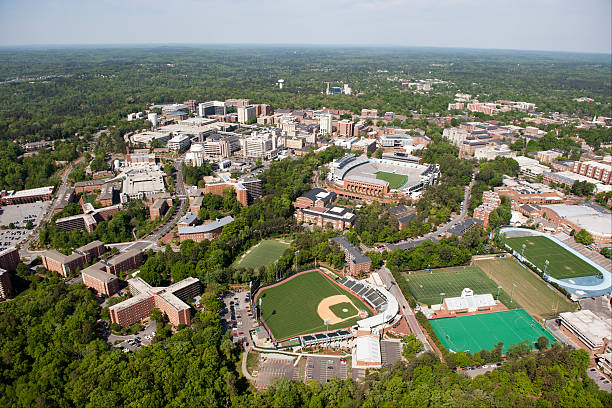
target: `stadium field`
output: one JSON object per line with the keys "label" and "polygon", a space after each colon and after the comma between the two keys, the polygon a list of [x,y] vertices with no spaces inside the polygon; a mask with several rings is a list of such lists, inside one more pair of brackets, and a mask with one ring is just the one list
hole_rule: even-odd
{"label": "stadium field", "polygon": [[[339,323],[329,325],[329,330],[351,327],[362,318],[357,315],[359,310],[366,311],[370,316],[372,313],[363,302],[333,282],[321,272],[316,270],[293,276],[279,285],[263,289],[257,296],[256,303],[261,299],[261,316],[274,338],[278,341],[302,335],[325,331],[326,327],[324,319],[331,317]],[[340,303],[340,316],[335,315],[333,311]],[[341,310],[346,308],[347,312]]]}
{"label": "stadium field", "polygon": [[397,189],[403,186],[406,182],[408,177],[406,175],[396,174],[385,172],[380,171],[375,173],[377,179],[383,180],[389,182],[389,189]]}
{"label": "stadium field", "polygon": [[261,266],[266,266],[273,262],[281,257],[289,245],[289,244],[275,240],[265,240],[250,249],[248,253],[237,263],[237,267],[250,267],[255,269]]}
{"label": "stadium field", "polygon": [[549,260],[548,274],[554,278],[561,279],[576,277],[599,275],[600,273],[598,270],[548,238],[543,236],[530,236],[526,237],[505,238],[505,242],[516,251],[520,254],[522,253],[522,245],[525,244],[524,257],[543,271],[545,270],[545,261]]}
{"label": "stadium field", "polygon": [[545,318],[549,318],[554,316],[561,312],[574,311],[577,309],[577,305],[573,303],[533,272],[529,270],[513,258],[509,257],[498,259],[474,260],[474,265],[478,266],[482,271],[498,285],[502,286],[510,294],[515,284],[513,301],[519,304],[532,316],[536,318],[540,321]]}
{"label": "stadium field", "polygon": [[473,353],[486,349],[490,350],[500,341],[504,343],[503,351],[506,352],[511,345],[527,340],[534,349],[537,338],[544,336],[548,338],[551,344],[556,342],[553,336],[540,325],[523,309],[506,311],[430,320],[432,326],[437,336],[446,348],[455,352],[460,351],[469,351]]}
{"label": "stadium field", "polygon": [[[425,271],[409,274],[404,274],[410,290],[417,301],[428,305],[439,304],[441,299],[440,293],[445,293],[444,297],[455,297],[460,296],[463,289],[468,288],[472,289],[475,294],[482,294],[491,293],[496,299],[498,291],[497,284],[490,279],[482,270],[474,266],[467,266],[463,267],[459,267],[439,269],[435,269],[430,273]],[[499,300],[510,309],[520,307],[516,301],[510,303],[510,297],[502,288],[499,292]]]}

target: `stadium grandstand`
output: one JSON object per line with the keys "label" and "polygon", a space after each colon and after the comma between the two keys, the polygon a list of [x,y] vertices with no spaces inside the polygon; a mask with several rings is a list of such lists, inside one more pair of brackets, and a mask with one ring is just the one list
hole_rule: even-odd
{"label": "stadium grandstand", "polygon": [[378,314],[358,321],[357,323],[360,328],[366,328],[370,329],[384,324],[393,319],[398,312],[399,308],[399,304],[393,295],[385,289],[381,287],[374,287],[363,281],[357,281],[347,276],[338,282],[343,285],[361,297],[375,309]]}

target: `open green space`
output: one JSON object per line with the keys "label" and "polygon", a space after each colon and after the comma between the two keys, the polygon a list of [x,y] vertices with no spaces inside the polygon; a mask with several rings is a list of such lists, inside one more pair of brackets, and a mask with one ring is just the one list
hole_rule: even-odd
{"label": "open green space", "polygon": [[574,311],[577,309],[577,305],[573,303],[548,283],[544,281],[536,274],[520,264],[517,260],[508,256],[507,258],[496,259],[476,260],[474,262],[482,271],[498,285],[499,285],[510,293],[514,285],[514,301],[521,305],[530,315],[540,320],[554,316],[561,312]]}
{"label": "open green space", "polygon": [[[444,297],[455,297],[460,296],[463,289],[468,288],[472,289],[475,294],[484,294],[491,293],[496,299],[498,292],[498,285],[494,282],[479,268],[475,266],[466,266],[462,267],[458,267],[439,269],[433,269],[431,273],[422,271],[410,274],[404,274],[410,290],[417,301],[428,305],[439,304],[441,300],[441,293],[445,293]],[[510,302],[510,296],[503,289],[499,289],[499,300],[509,308],[517,308],[521,306],[516,301]]]}
{"label": "open green space", "polygon": [[504,342],[504,353],[512,345],[527,340],[534,349],[537,338],[544,336],[548,338],[551,344],[556,342],[553,336],[540,325],[523,309],[506,311],[429,320],[437,336],[446,348],[455,352],[460,351],[469,351],[473,353],[486,349],[490,350],[499,342]]}
{"label": "open green space", "polygon": [[[319,271],[312,271],[293,277],[279,285],[264,289],[258,296],[261,301],[261,316],[276,340],[280,340],[316,332],[325,331],[326,327],[323,320],[317,312],[317,307],[322,300],[328,297],[338,295],[347,295],[358,309],[370,312],[362,301],[331,281]],[[330,330],[345,328],[355,325],[359,317],[354,317],[338,324],[329,326]]]}
{"label": "open green space", "polygon": [[353,305],[347,302],[343,302],[330,306],[330,310],[339,318],[346,318],[357,315],[358,312]]}
{"label": "open green space", "polygon": [[237,266],[242,267],[250,267],[255,269],[261,266],[266,266],[273,262],[281,257],[289,245],[289,244],[275,240],[265,240],[251,248],[249,253],[237,263]]}
{"label": "open green space", "polygon": [[386,172],[376,172],[376,178],[381,180],[388,181],[390,189],[398,189],[406,183],[408,177],[405,175],[397,174]]}
{"label": "open green space", "polygon": [[[548,274],[554,278],[561,279],[576,277],[599,275],[600,273],[597,269],[545,236],[529,236],[525,237],[506,238],[505,242],[516,251],[543,271],[545,271],[545,261],[549,260],[548,270]],[[522,248],[523,244],[525,244],[524,253]]]}

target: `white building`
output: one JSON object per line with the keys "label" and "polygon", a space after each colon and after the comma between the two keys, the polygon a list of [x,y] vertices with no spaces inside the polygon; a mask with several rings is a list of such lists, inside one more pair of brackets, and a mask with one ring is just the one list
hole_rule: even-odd
{"label": "white building", "polygon": [[319,118],[319,122],[320,132],[323,135],[327,134],[331,135],[332,133],[332,115],[330,114],[321,114]]}
{"label": "white building", "polygon": [[133,134],[129,139],[135,144],[139,144],[141,143],[148,146],[154,141],[163,142],[167,142],[172,137],[170,131],[161,131],[146,131],[141,133]]}
{"label": "white building", "polygon": [[141,199],[145,197],[160,193],[165,191],[164,178],[165,173],[159,170],[157,166],[146,166],[148,167],[135,168],[131,168],[122,173],[119,177],[123,178],[122,196],[132,199]]}
{"label": "white building", "polygon": [[186,153],[185,160],[186,164],[196,167],[202,166],[204,162],[204,145],[197,143],[191,145],[190,150]]}
{"label": "white building", "polygon": [[593,350],[598,350],[604,345],[604,339],[612,340],[612,317],[604,320],[596,315],[590,310],[582,310],[575,312],[565,312],[560,314],[562,325],[572,332],[586,345]]}
{"label": "white building", "polygon": [[474,158],[478,160],[484,159],[489,160],[493,160],[497,157],[516,157],[516,152],[512,150],[506,145],[502,145],[498,146],[488,146],[474,150]]}
{"label": "white building", "polygon": [[213,115],[227,115],[227,110],[226,103],[219,101],[211,101],[207,102],[198,104],[198,113],[200,117],[207,117]]}
{"label": "white building", "polygon": [[550,168],[546,166],[540,164],[537,160],[533,159],[523,156],[517,156],[514,158],[518,163],[520,168],[520,172],[526,176],[535,177],[544,173],[545,172],[549,172]]}
{"label": "white building", "polygon": [[453,128],[445,128],[443,131],[443,137],[447,138],[450,142],[456,146],[460,146],[467,138],[471,134],[467,130],[462,128],[455,127]]}
{"label": "white building", "polygon": [[464,288],[462,291],[461,296],[457,297],[444,298],[443,302],[443,306],[447,311],[454,313],[475,312],[479,310],[487,310],[496,305],[496,301],[491,294],[482,294],[478,295],[474,294],[473,290],[469,288]]}
{"label": "white building", "polygon": [[171,138],[168,142],[168,148],[171,150],[179,151],[185,149],[190,146],[191,142],[190,138],[188,136],[184,135],[178,135]]}
{"label": "white building", "polygon": [[149,113],[147,117],[147,118],[152,125],[154,127],[158,126],[159,122],[157,113]]}
{"label": "white building", "polygon": [[245,123],[254,118],[256,118],[256,107],[252,105],[250,105],[243,107],[239,107],[237,108],[238,116],[238,122],[241,123]]}

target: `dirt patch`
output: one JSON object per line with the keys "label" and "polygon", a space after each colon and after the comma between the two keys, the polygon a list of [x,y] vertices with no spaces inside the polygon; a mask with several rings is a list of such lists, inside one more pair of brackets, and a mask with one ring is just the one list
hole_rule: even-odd
{"label": "dirt patch", "polygon": [[345,295],[333,295],[335,296],[330,296],[322,300],[317,307],[317,312],[320,317],[324,320],[329,319],[329,324],[332,325],[340,323],[346,320],[352,319],[355,316],[348,317],[343,319],[335,315],[330,308],[330,306],[341,303],[349,303],[358,310],[349,297]]}

